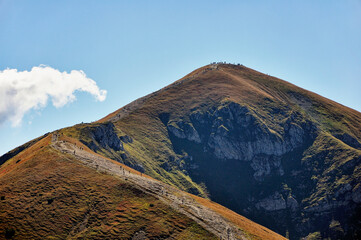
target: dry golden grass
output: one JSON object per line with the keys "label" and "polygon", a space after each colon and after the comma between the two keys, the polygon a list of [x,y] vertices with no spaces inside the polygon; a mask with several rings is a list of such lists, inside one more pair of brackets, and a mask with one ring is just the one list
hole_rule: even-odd
{"label": "dry golden grass", "polygon": [[[314,93],[296,86],[286,81],[267,75],[246,67],[227,64],[220,64],[217,70],[211,70],[209,65],[203,67],[196,70],[179,80],[155,93],[143,103],[135,108],[131,115],[129,120],[124,119],[124,121],[131,122],[133,126],[139,123],[149,125],[160,112],[168,112],[175,116],[185,116],[190,113],[192,109],[202,110],[216,105],[225,99],[236,102],[249,107],[261,113],[264,111],[265,99],[270,99],[280,106],[289,106],[291,108],[299,104],[294,100],[294,94],[298,94],[303,99],[311,104],[309,109],[303,109],[321,123],[326,130],[345,130],[361,140],[361,132],[357,130],[361,128],[361,114],[357,111]],[[115,116],[127,106],[119,109],[98,121],[99,122],[105,122]],[[147,118],[152,115],[152,120]],[[271,124],[270,120],[267,124]]]}
{"label": "dry golden grass", "polygon": [[[241,230],[253,239],[268,239],[270,240],[287,239],[282,236],[244,217],[214,202],[207,199],[196,196],[192,194],[187,193],[183,191],[183,193],[188,195],[195,199],[198,203],[211,209],[224,217],[240,228]],[[95,154],[125,168],[128,172],[129,169],[132,173],[140,175],[139,172],[125,165],[95,153],[77,140],[69,137],[64,136],[59,140],[64,140],[83,147],[87,151],[93,154]],[[143,176],[153,180],[159,181],[147,175],[143,174]]]}
{"label": "dry golden grass", "polygon": [[[0,195],[5,198],[0,201],[0,239],[4,238],[6,231],[15,230],[14,239],[82,239],[130,239],[137,231],[144,230],[149,238],[171,237],[175,239],[184,239],[184,236],[192,236],[196,239],[215,239],[215,237],[189,218],[177,212],[156,198],[137,189],[127,182],[109,175],[100,173],[79,163],[69,154],[62,155],[49,146],[51,138],[49,137],[30,147],[0,168],[1,172],[0,181]],[[22,163],[13,164],[14,159],[22,157]]]}
{"label": "dry golden grass", "polygon": [[21,166],[31,159],[44,147],[49,145],[51,141],[51,137],[47,136],[34,144],[34,145],[27,149],[26,149],[18,154],[14,157],[3,164],[0,169],[0,177],[20,166]]}
{"label": "dry golden grass", "polygon": [[[138,228],[146,229],[147,233],[154,236],[169,235],[182,239],[213,239],[212,235],[190,219],[174,211],[155,198],[147,195],[134,188],[127,183],[109,175],[98,173],[78,163],[69,155],[64,156],[50,147],[51,141],[51,134],[5,163],[0,169],[0,194],[5,197],[5,201],[1,202],[0,221],[5,223],[0,230],[0,238],[4,235],[5,229],[14,229],[16,234],[14,239],[49,237],[60,239],[70,234],[75,238],[80,237],[92,238],[101,236],[105,237],[114,234],[122,234],[129,237]],[[273,239],[277,234],[223,207],[208,200],[189,194],[201,204],[208,207],[227,218],[253,239]],[[83,149],[88,152],[96,154],[86,146],[76,139],[61,135],[58,140],[65,141]],[[98,219],[87,228],[81,229],[81,219],[85,219],[90,210]],[[140,174],[139,172],[109,158],[108,160],[123,167],[134,174]],[[94,208],[94,204],[102,203],[102,210]],[[152,179],[149,175],[142,174],[146,177]],[[49,205],[48,199],[54,202]],[[41,226],[48,225],[46,230]],[[96,227],[99,223],[102,227]],[[25,227],[31,225],[31,229]],[[20,158],[21,162],[16,163]]]}

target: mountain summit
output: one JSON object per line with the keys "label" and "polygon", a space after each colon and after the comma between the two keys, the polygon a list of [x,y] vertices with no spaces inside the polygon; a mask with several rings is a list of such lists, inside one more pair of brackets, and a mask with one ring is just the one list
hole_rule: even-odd
{"label": "mountain summit", "polygon": [[[62,140],[53,142],[56,150],[71,153],[73,149],[69,142],[76,143],[89,153],[117,164],[121,163],[153,178],[189,193],[204,207],[208,198],[234,211],[232,217],[229,210],[218,205],[212,205],[211,209],[233,220],[232,224],[248,234],[243,235],[232,228],[211,230],[212,223],[200,225],[199,229],[227,240],[227,231],[236,236],[266,239],[279,238],[270,231],[265,235],[258,235],[263,232],[250,223],[242,225],[241,217],[234,212],[245,216],[291,239],[307,238],[355,239],[360,238],[361,225],[357,217],[361,215],[361,113],[277,78],[256,71],[241,65],[223,64],[210,64],[194,71],[170,85],[129,104],[94,123],[77,125],[54,132]],[[18,167],[16,161],[31,158],[29,149],[44,141],[46,137],[25,144],[0,158],[2,178],[10,182],[10,177]],[[72,236],[82,233],[84,223],[76,228]],[[195,234],[191,228],[185,227],[182,234]],[[149,229],[143,227],[140,234],[149,234]],[[3,187],[0,191],[10,193],[9,187]],[[99,166],[99,161],[91,166]],[[77,156],[77,150],[72,154]]]}

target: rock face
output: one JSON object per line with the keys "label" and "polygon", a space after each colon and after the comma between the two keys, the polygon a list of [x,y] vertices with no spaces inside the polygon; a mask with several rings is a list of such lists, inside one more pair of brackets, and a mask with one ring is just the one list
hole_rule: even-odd
{"label": "rock face", "polygon": [[302,145],[308,140],[314,137],[316,129],[310,120],[297,125],[293,120],[299,117],[297,113],[292,113],[283,124],[282,132],[278,133],[273,130],[268,128],[258,117],[247,108],[236,103],[231,102],[214,110],[203,114],[199,112],[195,112],[190,116],[191,122],[170,122],[167,126],[169,132],[173,137],[193,142],[197,144],[201,144],[204,152],[210,153],[218,159],[224,159],[248,162],[254,171],[253,175],[255,180],[260,181],[274,173],[283,176],[284,172],[281,162],[281,156],[291,152]]}
{"label": "rock face", "polygon": [[361,185],[359,182],[354,188],[352,191],[352,200],[356,203],[361,203]]}
{"label": "rock face", "polygon": [[[208,123],[211,129],[207,144],[211,151],[213,149],[215,155],[219,158],[233,159],[245,161],[249,161],[254,160],[256,156],[280,156],[302,145],[306,138],[305,131],[310,132],[312,128],[311,122],[306,122],[301,126],[291,122],[295,116],[291,115],[283,126],[283,133],[279,134],[270,129],[247,108],[232,102],[227,105],[221,107],[208,116],[202,117],[208,119]],[[257,158],[253,164],[256,169],[259,165],[261,171],[270,167],[280,165],[275,158],[273,161],[267,161],[263,158]],[[200,126],[201,122],[195,122],[193,125]]]}
{"label": "rock face", "polygon": [[182,139],[186,139],[190,141],[192,141],[196,143],[200,143],[201,141],[197,131],[194,128],[190,123],[178,122],[180,123],[171,123],[168,125],[168,129],[171,133],[177,137]]}
{"label": "rock face", "polygon": [[127,143],[132,143],[133,141],[133,140],[130,136],[126,135],[122,135],[124,136],[120,136],[120,138],[119,138],[122,142]]}
{"label": "rock face", "polygon": [[[281,233],[290,232],[291,239],[296,239],[316,230],[324,225],[329,225],[335,213],[344,210],[351,213],[356,209],[361,200],[361,187],[355,183],[335,186],[334,194],[318,193],[316,194],[327,194],[326,198],[320,196],[317,203],[308,199],[314,199],[317,180],[311,174],[323,174],[315,171],[315,164],[325,164],[323,159],[331,153],[326,150],[321,154],[306,160],[301,160],[306,150],[315,142],[320,130],[314,122],[306,118],[299,112],[286,110],[278,112],[283,118],[273,129],[255,112],[247,107],[233,102],[229,102],[204,112],[196,111],[191,114],[188,120],[182,120],[165,122],[173,146],[178,156],[186,156],[184,170],[196,181],[205,183],[212,199]],[[343,166],[344,169],[352,169],[359,164],[356,158]]]}
{"label": "rock face", "polygon": [[91,143],[87,143],[87,144],[92,150],[96,152],[99,148],[97,144],[101,147],[105,149],[117,151],[124,150],[123,145],[120,139],[116,133],[115,132],[114,124],[109,122],[110,123],[100,125],[93,128],[91,130],[92,133],[91,136],[93,140]]}
{"label": "rock face", "polygon": [[296,211],[298,209],[299,205],[296,199],[295,200],[295,196],[289,195],[286,201],[287,207],[293,211]]}
{"label": "rock face", "polygon": [[255,205],[257,209],[261,209],[261,208],[267,211],[274,211],[286,209],[286,201],[283,197],[279,192],[276,192],[270,196],[266,198],[261,200]]}

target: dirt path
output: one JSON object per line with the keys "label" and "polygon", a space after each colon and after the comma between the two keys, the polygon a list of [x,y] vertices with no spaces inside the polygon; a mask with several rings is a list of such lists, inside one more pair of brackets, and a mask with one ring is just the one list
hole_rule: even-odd
{"label": "dirt path", "polygon": [[192,197],[176,188],[156,180],[135,174],[127,170],[119,164],[112,162],[105,158],[98,155],[86,151],[72,143],[60,140],[57,135],[53,134],[52,139],[52,147],[58,150],[65,154],[70,154],[84,164],[101,172],[105,172],[114,176],[117,176],[134,184],[134,186],[158,198],[168,205],[180,212],[186,215],[217,236],[221,239],[227,240],[234,239],[248,239],[242,231],[228,220],[212,210],[200,204],[196,201]]}

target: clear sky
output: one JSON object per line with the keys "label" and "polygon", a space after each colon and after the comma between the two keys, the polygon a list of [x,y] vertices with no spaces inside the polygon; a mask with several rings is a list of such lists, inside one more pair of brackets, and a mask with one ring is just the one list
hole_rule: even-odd
{"label": "clear sky", "polygon": [[[9,120],[3,121],[0,126],[0,155],[26,142],[47,132],[78,123],[97,120],[135,99],[159,89],[182,77],[193,70],[214,61],[226,61],[232,63],[240,63],[254,69],[283,79],[355,109],[361,111],[361,0],[277,1],[174,1],[170,0],[158,1],[94,1],[86,0],[56,1],[0,0],[0,71],[7,69],[15,69],[19,72],[26,71],[43,64],[60,71],[82,70],[86,74],[73,89],[78,90],[90,83],[89,78],[96,82],[96,89],[74,92],[77,100],[64,105],[58,104],[56,108],[51,102],[26,112],[20,124],[15,125]],[[69,86],[61,78],[57,80],[59,85],[46,84],[47,75],[36,83],[41,85],[42,93],[46,95],[50,91],[61,90],[64,85]],[[97,101],[104,97],[99,90],[107,90],[106,100]],[[27,104],[29,99],[21,97],[17,100]],[[12,111],[14,107],[9,107],[0,118]],[[34,78],[38,79],[38,75],[30,75]]]}

